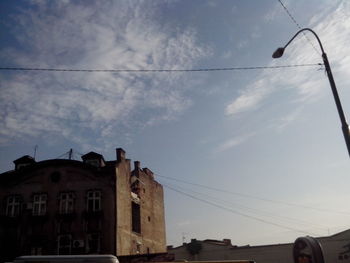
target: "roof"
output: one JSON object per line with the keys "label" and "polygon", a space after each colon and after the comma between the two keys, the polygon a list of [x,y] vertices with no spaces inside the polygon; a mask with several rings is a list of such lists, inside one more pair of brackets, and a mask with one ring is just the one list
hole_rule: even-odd
{"label": "roof", "polygon": [[107,166],[100,168],[89,165],[81,161],[65,159],[49,159],[51,160],[46,160],[38,162],[35,162],[18,170],[13,170],[5,172],[0,174],[0,182],[3,181],[17,180],[23,176],[21,175],[27,175],[36,170],[48,167],[63,167],[68,166],[73,167],[77,167],[82,169],[91,171],[95,173],[103,169],[104,172],[114,166]]}
{"label": "roof", "polygon": [[[202,242],[207,243],[218,245],[225,246],[231,245],[231,243],[227,243],[229,242],[227,240],[226,242],[223,240],[219,240],[209,239],[205,239],[207,240],[203,240]],[[229,241],[230,242],[230,239]]]}
{"label": "roof", "polygon": [[16,165],[22,163],[34,163],[35,161],[36,160],[32,157],[28,155],[25,155],[13,161]]}
{"label": "roof", "polygon": [[95,152],[92,151],[84,155],[82,155],[82,159],[84,160],[91,159],[103,159],[101,160],[105,161],[103,155],[99,154]]}
{"label": "roof", "polygon": [[[239,249],[258,248],[263,248],[279,246],[289,246],[293,244],[294,243],[280,243],[278,244],[274,244],[258,245],[252,246],[248,245],[242,246],[233,246],[231,244],[229,249]],[[321,239],[331,239],[340,237],[345,236],[346,238],[349,234],[350,236],[350,229],[348,229],[343,231],[329,236],[323,237],[317,237],[316,239],[320,240]],[[223,240],[207,239],[205,240],[196,240],[197,242],[213,244],[214,245],[222,246],[227,245]],[[179,249],[180,248],[187,245],[186,243],[176,247],[170,248],[169,250]]]}
{"label": "roof", "polygon": [[350,236],[350,229],[349,229],[342,231],[329,236],[319,237],[316,238],[318,239],[326,239],[340,237],[344,235],[345,236]]}

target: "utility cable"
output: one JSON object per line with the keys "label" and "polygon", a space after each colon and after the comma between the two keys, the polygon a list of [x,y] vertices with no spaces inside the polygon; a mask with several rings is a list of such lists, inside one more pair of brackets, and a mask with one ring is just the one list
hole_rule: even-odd
{"label": "utility cable", "polygon": [[176,192],[182,194],[191,198],[202,202],[213,206],[230,212],[253,220],[261,222],[267,224],[286,229],[314,236],[318,234],[311,233],[303,230],[302,230],[294,228],[280,224],[276,223],[263,219],[243,213],[240,212],[215,203],[195,196],[176,189],[172,187],[166,185],[162,185],[167,188]]}
{"label": "utility cable", "polygon": [[[294,17],[283,3],[282,0],[278,0],[278,1],[281,5],[285,11],[294,23],[295,23],[299,30],[303,29],[302,28],[299,24]],[[321,56],[321,55],[319,51],[314,45],[310,39],[306,34],[305,32],[302,32],[305,37],[311,45],[316,52]]]}
{"label": "utility cable", "polygon": [[298,207],[306,209],[309,209],[321,212],[333,213],[338,214],[350,216],[350,213],[348,212],[331,210],[327,209],[317,208],[311,206],[307,206],[288,202],[286,202],[275,200],[264,198],[259,197],[247,194],[236,192],[226,190],[213,187],[195,183],[193,183],[183,180],[165,176],[160,175],[156,174],[156,176],[164,178],[171,180],[176,181],[195,186],[205,188],[211,190],[230,194],[252,199],[279,204],[281,204],[289,206]]}
{"label": "utility cable", "polygon": [[55,158],[55,159],[59,159],[63,157],[68,156],[69,152],[70,151],[66,152],[63,154]]}
{"label": "utility cable", "polygon": [[291,68],[298,67],[305,67],[322,66],[324,63],[311,63],[309,64],[298,64],[290,65],[268,66],[261,66],[239,67],[215,68],[209,68],[187,69],[76,69],[44,68],[19,67],[0,67],[0,70],[5,71],[40,71],[61,72],[73,72],[104,73],[139,73],[172,72],[197,72],[220,71],[225,71],[246,70],[269,69]]}
{"label": "utility cable", "polygon": [[270,212],[264,211],[254,208],[249,207],[235,203],[230,201],[219,199],[215,197],[199,192],[194,191],[191,189],[186,189],[182,187],[171,185],[170,186],[172,187],[180,190],[197,194],[218,201],[222,203],[227,203],[228,205],[232,205],[241,209],[248,211],[253,211],[253,213],[260,213],[260,215],[282,220],[288,221],[293,223],[302,224],[306,226],[311,226],[311,227],[319,229],[323,231],[327,231],[328,229],[327,227],[319,225],[316,225],[313,223],[298,219],[280,215],[276,215],[276,214]]}

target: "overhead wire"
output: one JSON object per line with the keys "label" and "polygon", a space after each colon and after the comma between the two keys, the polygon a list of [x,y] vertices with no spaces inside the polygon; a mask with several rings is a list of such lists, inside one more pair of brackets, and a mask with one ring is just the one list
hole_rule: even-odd
{"label": "overhead wire", "polygon": [[282,220],[289,221],[289,223],[293,223],[302,224],[305,226],[316,228],[323,231],[328,231],[328,228],[324,226],[318,225],[317,224],[298,219],[280,215],[277,215],[273,213],[267,211],[263,211],[258,209],[249,207],[229,201],[220,199],[203,193],[195,191],[191,189],[186,189],[182,187],[171,185],[170,186],[174,188],[179,189],[182,191],[190,192],[199,195],[215,200],[221,203],[227,203],[228,205],[232,205],[240,209],[241,209],[255,213],[268,217],[273,218],[278,220]]}
{"label": "overhead wire", "polygon": [[54,159],[59,159],[63,157],[68,156],[69,152],[70,151],[66,152],[59,156]]}
{"label": "overhead wire", "polygon": [[70,151],[71,153],[71,159],[74,160],[79,160],[80,158],[83,154],[82,154],[74,149],[70,149],[72,150],[68,151],[61,155],[55,158],[56,159],[69,159]]}
{"label": "overhead wire", "polygon": [[291,68],[298,67],[307,67],[322,66],[324,63],[311,63],[307,64],[298,64],[288,65],[266,66],[259,66],[237,67],[208,68],[186,69],[83,69],[61,68],[44,68],[22,67],[0,67],[0,71],[39,71],[60,72],[75,72],[98,73],[142,73],[171,72],[198,72],[221,71],[225,71],[246,70],[269,69]]}
{"label": "overhead wire", "polygon": [[[278,0],[278,1],[285,11],[290,18],[298,28],[300,31],[302,28],[298,22],[296,20],[289,10],[287,9],[286,5],[283,4],[282,0]],[[316,52],[321,56],[320,52],[319,52],[310,39],[305,32],[302,32],[304,36],[311,45]]]}
{"label": "overhead wire", "polygon": [[180,182],[191,185],[204,188],[211,190],[239,196],[243,197],[257,200],[267,202],[279,204],[307,209],[315,210],[315,211],[331,213],[344,215],[349,216],[350,216],[350,212],[332,210],[330,209],[319,208],[293,203],[265,198],[243,193],[230,191],[209,186],[201,184],[189,182],[184,180],[179,179],[160,175],[156,173],[156,176],[167,179]]}
{"label": "overhead wire", "polygon": [[310,232],[295,228],[272,222],[268,220],[262,219],[258,217],[249,215],[230,208],[228,208],[219,204],[197,197],[191,194],[186,193],[180,190],[179,190],[167,185],[162,185],[165,187],[171,190],[189,197],[193,199],[197,200],[210,205],[230,212],[250,219],[261,222],[267,224],[286,229],[305,234],[310,235],[310,234],[314,236],[318,234],[310,233]]}

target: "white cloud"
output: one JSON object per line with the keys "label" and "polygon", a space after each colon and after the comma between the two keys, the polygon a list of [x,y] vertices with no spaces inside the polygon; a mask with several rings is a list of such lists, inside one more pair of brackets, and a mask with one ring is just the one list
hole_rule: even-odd
{"label": "white cloud", "polygon": [[214,150],[214,154],[216,154],[221,152],[226,151],[239,145],[243,143],[249,139],[251,137],[255,135],[255,133],[248,133],[250,134],[246,134],[234,137],[229,139],[221,144]]}
{"label": "white cloud", "polygon": [[[20,67],[126,69],[191,68],[201,57],[209,55],[210,51],[196,42],[196,32],[190,28],[180,31],[157,23],[156,18],[160,7],[149,1],[134,2],[122,1],[110,1],[82,3],[66,1],[37,1],[32,2],[37,8],[22,10],[15,18],[14,26],[9,29],[22,48],[6,48],[1,51],[0,56],[3,60]],[[150,74],[146,73],[132,74],[122,74],[100,73],[18,72],[2,76],[0,97],[1,109],[2,141],[29,136],[40,136],[48,133],[88,143],[90,135],[106,136],[105,141],[115,137],[116,131],[120,132],[127,127],[128,122],[138,123],[137,116],[142,115],[143,119],[138,125],[140,127],[151,121],[170,119],[180,113],[190,105],[190,101],[184,94],[188,87],[185,76],[179,73]],[[153,113],[143,115],[147,111]]]}
{"label": "white cloud", "polygon": [[217,2],[210,0],[207,2],[207,4],[208,6],[213,7],[217,7]]}
{"label": "white cloud", "polygon": [[223,52],[221,56],[221,58],[226,59],[231,59],[233,55],[233,52],[230,50]]}
{"label": "white cloud", "polygon": [[228,115],[232,115],[246,111],[256,108],[263,99],[271,92],[271,88],[268,85],[268,80],[266,79],[262,79],[258,81],[257,81],[252,85],[242,92],[242,94],[226,107],[226,114]]}
{"label": "white cloud", "polygon": [[284,116],[278,120],[272,125],[277,128],[278,131],[281,131],[287,127],[292,123],[299,118],[300,118],[301,113],[303,109],[303,107],[300,107],[298,108]]}
{"label": "white cloud", "polygon": [[[288,91],[293,93],[294,98],[290,103],[304,104],[316,101],[329,92],[329,87],[328,79],[323,70],[319,70],[316,68],[308,68],[299,68],[280,70],[278,72],[266,70],[261,72],[256,79],[240,92],[239,96],[233,99],[226,107],[226,114],[231,115],[236,115],[248,111],[259,109],[266,100],[275,95],[275,91]],[[344,32],[350,31],[350,4],[346,2],[342,2],[332,13],[317,15],[319,21],[314,17],[310,20],[315,24],[314,29],[319,36],[329,57],[333,72],[337,72],[338,79],[336,79],[336,83],[350,84],[346,77],[350,74],[349,63],[350,61],[348,57],[343,55],[350,53],[349,38]],[[292,64],[317,63],[322,62],[320,55],[314,49],[302,34],[292,42],[285,51],[283,58],[271,61],[270,66],[281,64]],[[315,38],[311,33],[307,32],[307,36],[314,46],[319,50],[319,46]],[[288,119],[288,113],[285,121],[291,121],[295,118]]]}
{"label": "white cloud", "polygon": [[258,26],[254,26],[253,30],[251,34],[251,38],[254,39],[260,38],[262,36],[261,32],[261,28]]}
{"label": "white cloud", "polygon": [[278,15],[281,15],[282,11],[283,11],[281,5],[276,0],[276,2],[272,8],[263,16],[263,20],[267,22],[271,22],[275,20]]}

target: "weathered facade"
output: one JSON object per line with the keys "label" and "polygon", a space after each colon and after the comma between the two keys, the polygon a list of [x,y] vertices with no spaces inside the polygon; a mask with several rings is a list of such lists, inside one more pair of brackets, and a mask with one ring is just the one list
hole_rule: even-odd
{"label": "weathered facade", "polygon": [[14,161],[16,170],[0,174],[0,261],[10,260],[19,255],[42,254],[105,254],[124,255],[166,253],[163,187],[154,178],[152,171],[146,168],[141,168],[139,162],[135,162],[135,170],[131,171],[130,160],[126,159],[124,150],[119,148],[116,153],[117,157],[115,161],[105,161],[102,155],[92,152],[82,156],[83,162],[67,159],[56,159],[37,162],[28,155]]}
{"label": "weathered facade", "polygon": [[[231,245],[231,242],[228,238],[222,241],[214,240],[205,240],[201,241],[192,239],[190,243],[185,243],[181,246],[173,248],[172,247],[168,248],[168,254],[174,254],[175,260],[179,261],[183,260],[194,261],[229,260],[252,260],[258,263],[294,263],[292,253],[293,247],[293,243],[252,246],[237,246]],[[323,248],[325,263],[350,263],[350,230],[347,230],[331,236],[317,238]]]}

